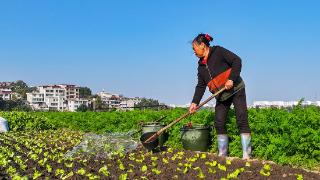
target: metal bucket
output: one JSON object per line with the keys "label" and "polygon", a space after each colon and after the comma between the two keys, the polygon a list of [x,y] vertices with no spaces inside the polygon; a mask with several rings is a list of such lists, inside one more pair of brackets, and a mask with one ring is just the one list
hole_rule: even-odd
{"label": "metal bucket", "polygon": [[[150,132],[156,132],[160,130],[162,128],[166,126],[158,122],[147,122],[149,123],[144,123],[142,126],[142,133],[144,134]],[[163,147],[164,143],[167,141],[168,137],[168,133],[164,132],[164,133],[160,135],[158,139],[159,139],[159,146],[162,147]]]}
{"label": "metal bucket", "polygon": [[145,141],[156,133],[157,132],[146,132],[148,133],[144,133],[140,138],[140,140],[144,147],[150,151],[155,149],[159,144],[159,138],[156,138],[151,141],[146,143]]}
{"label": "metal bucket", "polygon": [[209,126],[207,126],[199,124],[193,124],[192,127],[184,126],[180,129],[181,134],[181,138],[182,144],[184,149],[188,150],[197,151],[202,151],[204,152],[208,150],[211,143],[211,138],[210,133],[212,128]]}

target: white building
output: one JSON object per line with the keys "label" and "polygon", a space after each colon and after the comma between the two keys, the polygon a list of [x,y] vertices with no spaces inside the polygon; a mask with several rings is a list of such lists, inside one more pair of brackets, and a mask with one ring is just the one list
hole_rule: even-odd
{"label": "white building", "polygon": [[0,98],[4,99],[2,100],[7,100],[20,99],[22,98],[20,94],[14,92],[13,93],[11,89],[0,89]]}
{"label": "white building", "polygon": [[0,98],[2,98],[4,100],[11,100],[12,92],[10,89],[0,89]]}
{"label": "white building", "polygon": [[72,99],[68,100],[68,110],[72,112],[74,112],[81,106],[79,105],[84,105],[88,107],[89,107],[89,106],[91,102],[89,100],[83,99]]}
{"label": "white building", "polygon": [[27,93],[26,92],[27,96],[27,100],[29,104],[33,109],[44,110],[49,110],[49,106],[46,103],[44,97],[44,93],[42,93],[35,91],[37,92]]}
{"label": "white building", "polygon": [[103,91],[96,94],[101,98],[102,103],[107,107],[110,108],[115,108],[119,110],[133,110],[135,105],[141,101],[141,100],[139,97],[131,98],[124,97],[123,95],[108,93]]}
{"label": "white building", "polygon": [[[279,108],[282,107],[292,107],[298,105],[299,102],[297,101],[254,101],[253,103],[253,107],[258,107],[262,108],[275,107]],[[310,101],[304,101],[300,104],[303,106],[311,105],[320,106],[320,101],[314,101],[316,102]]]}
{"label": "white building", "polygon": [[66,93],[66,98],[69,99],[79,99],[80,97],[79,90],[81,89],[78,87],[76,87],[76,85],[60,84],[59,86],[65,89]]}
{"label": "white building", "polygon": [[135,98],[123,98],[120,103],[119,109],[127,111],[128,110],[134,110],[135,105],[139,103],[141,101],[139,97],[138,99],[137,97]]}
{"label": "white building", "polygon": [[[85,101],[83,100],[79,101],[79,88],[74,85],[61,84],[59,85],[53,85],[39,86],[37,87],[37,91],[31,93],[27,93],[27,100],[31,106],[35,109],[47,110],[66,111],[68,111],[70,107],[73,112],[75,108],[79,106],[78,103],[83,102]],[[69,106],[68,102],[68,101],[73,104]]]}
{"label": "white building", "polygon": [[117,94],[113,94],[102,91],[102,92],[97,93],[97,94],[101,99],[102,102],[106,107],[111,108],[118,108],[120,107],[121,99],[124,97],[121,95]]}

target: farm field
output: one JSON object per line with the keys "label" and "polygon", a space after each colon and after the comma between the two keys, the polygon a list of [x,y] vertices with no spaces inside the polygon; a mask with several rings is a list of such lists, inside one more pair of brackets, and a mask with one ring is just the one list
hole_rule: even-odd
{"label": "farm field", "polygon": [[22,178],[38,179],[97,179],[175,179],[214,178],[229,179],[233,178],[246,179],[278,179],[282,178],[287,179],[319,179],[320,175],[303,170],[294,168],[280,166],[270,162],[261,161],[257,160],[253,161],[244,161],[238,158],[220,158],[211,153],[196,152],[183,150],[176,150],[169,148],[164,151],[154,153],[148,152],[141,147],[131,152],[126,154],[119,152],[108,158],[97,158],[94,156],[90,156],[70,158],[64,158],[65,153],[72,149],[74,145],[80,142],[83,133],[64,129],[62,130],[48,130],[37,132],[22,132],[1,134],[0,139],[0,155],[1,159],[0,168],[0,176],[6,179],[24,179]]}
{"label": "farm field", "polygon": [[[183,109],[176,109],[169,111],[143,111],[121,112],[106,112],[100,113],[88,112],[84,113],[50,112],[43,113],[37,112],[0,112],[0,116],[8,119],[11,131],[7,133],[0,133],[0,176],[4,179],[196,179],[298,179],[320,179],[319,167],[320,155],[320,116],[319,109],[315,107],[294,109],[290,111],[279,109],[249,109],[249,119],[253,137],[253,161],[241,161],[241,146],[233,111],[229,115],[228,133],[230,138],[229,151],[230,158],[225,159],[216,156],[215,131],[212,132],[212,145],[208,152],[195,152],[183,149],[180,140],[180,129],[183,124],[190,121],[195,123],[212,124],[213,112],[207,110],[203,110],[172,127],[169,131],[169,138],[166,144],[166,150],[158,152],[148,152],[141,146],[128,153],[117,151],[110,157],[97,157],[93,154],[68,157],[64,156],[83,140],[84,135],[88,132],[100,134],[108,132],[133,132],[139,129],[139,123],[152,121],[162,116],[168,116],[162,123],[167,124],[187,111]],[[137,142],[140,135],[136,134]]]}

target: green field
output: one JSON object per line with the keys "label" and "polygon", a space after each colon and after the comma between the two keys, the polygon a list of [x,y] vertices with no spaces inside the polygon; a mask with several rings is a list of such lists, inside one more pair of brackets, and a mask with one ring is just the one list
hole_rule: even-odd
{"label": "green field", "polygon": [[[168,123],[179,117],[187,111],[186,109],[173,109],[175,110],[151,111],[109,112],[4,112],[0,112],[0,116],[8,119],[11,132],[2,134],[0,138],[2,145],[7,145],[10,149],[2,149],[2,158],[8,157],[10,162],[2,161],[0,165],[0,172],[6,172],[4,176],[13,176],[16,172],[20,172],[29,165],[25,163],[25,158],[30,159],[37,162],[44,158],[44,152],[47,151],[53,157],[47,158],[48,162],[58,160],[69,150],[81,141],[82,135],[87,132],[103,133],[108,132],[126,132],[140,129],[139,122],[153,121],[164,115],[168,117],[163,122]],[[257,159],[274,161],[278,164],[304,168],[319,171],[320,163],[320,110],[316,107],[307,107],[305,108],[297,107],[292,110],[278,109],[249,109],[249,122],[252,130],[253,158]],[[182,145],[180,141],[180,128],[186,123],[190,121],[197,123],[213,125],[214,112],[207,110],[202,110],[194,115],[180,122],[169,130],[169,139],[165,145],[172,148],[176,151],[182,150]],[[234,111],[230,111],[228,118],[228,132],[231,140],[229,146],[229,152],[231,157],[242,157],[242,151]],[[209,152],[214,153],[216,152],[215,132],[213,130],[212,135],[213,142]],[[51,147],[58,148],[56,154],[48,151]],[[28,177],[32,176],[39,171],[30,170]],[[68,173],[64,170],[63,176],[58,176],[61,178],[71,173],[71,169]],[[39,177],[43,176],[47,177],[44,172],[40,172]],[[59,133],[67,133],[63,136],[58,136]],[[37,157],[40,153],[42,159],[36,159]],[[45,167],[38,166],[42,171]],[[19,142],[19,139],[24,139],[24,141]],[[10,146],[11,142],[15,146]]]}

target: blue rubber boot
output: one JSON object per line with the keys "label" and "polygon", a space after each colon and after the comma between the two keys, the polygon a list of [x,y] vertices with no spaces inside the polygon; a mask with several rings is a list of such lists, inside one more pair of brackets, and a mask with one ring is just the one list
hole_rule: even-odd
{"label": "blue rubber boot", "polygon": [[218,146],[218,150],[219,150],[218,156],[226,157],[228,152],[228,136],[224,134],[220,134],[222,135],[217,135]]}
{"label": "blue rubber boot", "polygon": [[251,157],[251,135],[249,134],[241,134],[241,141],[243,153],[243,159],[245,160],[249,160]]}

